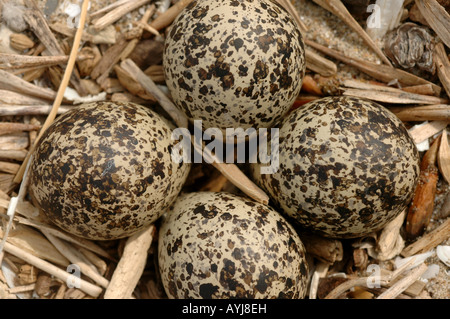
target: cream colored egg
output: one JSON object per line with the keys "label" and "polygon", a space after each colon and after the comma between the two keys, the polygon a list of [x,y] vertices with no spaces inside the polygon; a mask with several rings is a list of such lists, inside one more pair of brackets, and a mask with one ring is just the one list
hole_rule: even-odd
{"label": "cream colored egg", "polygon": [[181,195],[163,218],[159,233],[158,256],[161,278],[166,292],[169,298],[221,299],[238,298],[304,298],[307,289],[308,267],[305,256],[305,249],[298,235],[289,223],[279,214],[271,208],[246,198],[227,193],[200,192]]}
{"label": "cream colored egg", "polygon": [[166,82],[175,103],[191,120],[202,120],[203,128],[218,128],[224,130],[228,128],[269,128],[280,120],[290,108],[300,92],[302,80],[305,73],[305,63],[304,46],[301,33],[296,23],[287,11],[275,1],[267,0],[254,1],[234,0],[203,0],[191,2],[181,13],[173,23],[166,39],[163,60]]}
{"label": "cream colored egg", "polygon": [[172,162],[171,151],[174,143],[171,139],[172,125],[158,114],[142,106],[131,103],[98,102],[78,106],[58,117],[43,135],[34,153],[30,169],[30,192],[35,202],[54,223],[70,233],[90,239],[107,240],[129,236],[158,219],[166,208],[173,202],[183,186],[190,168],[190,164]]}
{"label": "cream colored egg", "polygon": [[267,191],[273,202],[283,212],[293,218],[304,228],[325,236],[345,238],[360,237],[380,229],[405,209],[411,200],[418,181],[419,171],[419,155],[414,142],[402,122],[391,112],[377,103],[360,98],[344,96],[340,97],[328,97],[311,102],[296,110],[283,120],[279,133],[279,170],[273,174],[260,174],[260,164],[251,164],[251,175],[254,181]]}

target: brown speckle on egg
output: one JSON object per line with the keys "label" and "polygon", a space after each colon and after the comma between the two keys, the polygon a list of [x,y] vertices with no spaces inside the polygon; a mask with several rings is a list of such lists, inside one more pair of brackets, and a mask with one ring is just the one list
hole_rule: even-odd
{"label": "brown speckle on egg", "polygon": [[219,299],[242,298],[283,298],[296,299],[304,297],[307,289],[308,269],[305,254],[305,249],[298,235],[289,223],[279,214],[269,207],[239,196],[227,193],[200,192],[181,195],[163,218],[159,233],[158,250],[159,267],[164,288],[169,298]]}
{"label": "brown speckle on egg", "polygon": [[305,71],[304,45],[301,34],[295,21],[276,1],[264,0],[256,1],[204,0],[191,2],[173,23],[166,39],[163,62],[166,82],[175,103],[191,120],[202,120],[204,128],[216,127],[222,129],[240,127],[268,128],[280,121],[292,105],[300,91]]}
{"label": "brown speckle on egg", "polygon": [[375,102],[354,97],[329,97],[311,102],[296,110],[283,120],[279,133],[279,170],[273,174],[260,174],[260,164],[251,164],[251,173],[253,180],[265,190],[281,211],[293,218],[304,228],[328,237],[349,238],[363,236],[380,229],[405,209],[413,196],[419,174],[419,154],[413,141],[402,122],[391,112]]}
{"label": "brown speckle on egg", "polygon": [[151,110],[132,103],[98,102],[79,106],[61,115],[44,133],[33,155],[30,171],[30,193],[36,203],[54,223],[70,233],[90,239],[103,240],[115,239],[128,236],[155,221],[172,202],[181,190],[190,168],[190,164],[172,162],[171,151],[174,143],[171,139],[173,125]]}

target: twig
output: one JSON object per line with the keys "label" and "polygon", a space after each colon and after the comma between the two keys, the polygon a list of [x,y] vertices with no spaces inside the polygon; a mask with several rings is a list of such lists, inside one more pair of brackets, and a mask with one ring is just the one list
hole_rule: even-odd
{"label": "twig", "polygon": [[127,3],[127,2],[131,2],[134,0],[119,0],[98,10],[94,12],[89,15],[91,19],[99,15],[103,14]]}
{"label": "twig", "polygon": [[377,299],[393,299],[395,298],[404,291],[423,275],[428,268],[428,267],[424,262],[420,266],[414,269],[406,276],[397,282],[391,287],[377,297]]}
{"label": "twig", "polygon": [[71,263],[75,264],[80,267],[81,273],[85,275],[95,281],[99,285],[105,288],[108,287],[109,281],[103,277],[97,272],[93,270],[91,266],[84,261],[70,246],[65,243],[60,239],[50,234],[48,231],[41,229],[41,230],[48,239],[62,255],[66,257]]}
{"label": "twig", "polygon": [[22,93],[32,96],[47,100],[52,100],[56,97],[56,93],[52,90],[47,88],[43,88],[25,81],[17,76],[3,70],[0,70],[0,89],[10,90],[15,92]]}
{"label": "twig", "polygon": [[81,36],[83,32],[89,1],[90,0],[84,0],[82,5],[79,26],[73,42],[73,44],[67,65],[59,88],[50,113],[47,117],[39,134],[36,139],[34,144],[30,148],[29,153],[23,163],[19,171],[14,180],[15,183],[20,183],[23,177],[25,167],[31,155],[40,139],[45,131],[51,124],[54,120],[58,112],[59,107],[63,99],[64,93],[71,77],[80,44]]}
{"label": "twig", "polygon": [[10,70],[11,69],[39,68],[52,66],[68,62],[68,56],[29,56],[17,54],[0,53],[0,69]]}
{"label": "twig", "polygon": [[[77,245],[95,253],[103,257],[113,260],[110,254],[97,245],[92,241],[88,240],[78,237],[72,235],[64,232],[57,228],[44,224],[38,220],[34,220],[27,218],[20,217],[16,217],[18,221],[22,224],[31,226],[48,233],[55,237],[60,238],[66,241]],[[23,215],[22,212],[18,211]]]}
{"label": "twig", "polygon": [[433,96],[416,94],[414,93],[404,92],[403,90],[391,87],[376,85],[354,80],[346,80],[343,84],[344,95],[356,96],[369,99],[380,102],[396,104],[428,104],[432,105],[437,104],[444,104],[449,102],[449,100]]}
{"label": "twig", "polygon": [[122,256],[115,270],[108,287],[105,292],[104,299],[120,299],[131,298],[134,291],[143,272],[147,260],[148,250],[152,242],[153,238],[154,225],[150,225],[149,227],[129,237],[126,242]]}
{"label": "twig", "polygon": [[166,11],[151,22],[150,25],[153,28],[158,31],[170,25],[173,21],[184,8],[192,2],[192,0],[180,0],[173,5]]}
{"label": "twig", "polygon": [[393,66],[389,60],[375,43],[360,25],[352,16],[344,5],[340,0],[312,0],[318,4],[325,9],[331,12],[341,19],[350,27],[356,32],[358,33],[363,40],[380,58],[387,66]]}
{"label": "twig", "polygon": [[320,74],[321,75],[326,77],[334,75],[337,73],[337,67],[335,63],[323,57],[311,50],[305,47],[306,68]]}
{"label": "twig", "polygon": [[128,13],[144,5],[151,0],[138,0],[136,1],[128,1],[117,7],[99,19],[93,24],[93,28],[97,31],[99,31],[104,28],[110,25]]}
{"label": "twig", "polygon": [[339,52],[321,45],[305,38],[305,44],[321,52],[326,55],[336,59],[356,68],[363,72],[384,83],[388,83],[394,79],[398,79],[401,84],[408,86],[424,84],[429,84],[432,86],[436,96],[440,96],[441,88],[435,84],[415,75],[399,69],[385,65],[370,62],[355,58],[351,58]]}
{"label": "twig", "polygon": [[400,120],[405,121],[445,121],[450,122],[450,105],[439,104],[437,105],[433,105],[402,107],[389,107],[390,111],[394,113]]}
{"label": "twig", "polygon": [[426,234],[416,241],[405,248],[400,254],[404,257],[408,257],[414,255],[418,253],[426,252],[435,247],[450,237],[450,218],[446,218],[445,222],[432,231]]}
{"label": "twig", "polygon": [[[59,268],[50,263],[43,260],[7,242],[6,242],[4,247],[5,251],[42,270],[53,276],[66,282],[70,281],[72,279],[72,275],[62,269]],[[103,290],[101,288],[86,281],[78,277],[80,286],[79,289],[91,296],[97,298]]]}
{"label": "twig", "polygon": [[[13,116],[36,115],[49,115],[53,107],[50,105],[9,105],[0,104],[0,116],[9,116],[9,115]],[[73,108],[72,106],[62,106],[58,108],[57,114],[61,114]]]}

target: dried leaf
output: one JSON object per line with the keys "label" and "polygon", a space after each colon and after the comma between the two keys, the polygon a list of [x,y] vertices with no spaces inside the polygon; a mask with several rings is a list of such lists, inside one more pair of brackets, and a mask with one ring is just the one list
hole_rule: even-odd
{"label": "dried leaf", "polygon": [[438,166],[440,171],[447,183],[450,183],[450,149],[448,141],[448,137],[447,130],[444,130],[442,134],[438,155]]}

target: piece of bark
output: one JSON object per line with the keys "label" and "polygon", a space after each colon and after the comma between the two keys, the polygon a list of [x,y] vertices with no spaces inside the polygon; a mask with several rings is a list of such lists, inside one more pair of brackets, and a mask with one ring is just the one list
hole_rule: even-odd
{"label": "piece of bark", "polygon": [[316,258],[321,261],[331,264],[342,260],[344,252],[341,240],[327,238],[323,237],[313,234],[305,233],[301,233],[300,237],[308,253]]}
{"label": "piece of bark", "polygon": [[97,83],[101,85],[101,83],[104,79],[108,77],[110,71],[113,69],[114,65],[120,61],[120,55],[127,45],[127,41],[123,38],[120,38],[115,44],[108,48],[108,49],[103,55],[99,62],[95,66],[92,70],[90,77],[97,81]]}
{"label": "piece of bark", "polygon": [[62,64],[68,62],[68,56],[33,56],[14,54],[0,53],[0,69],[9,70],[19,69],[34,68],[40,68],[52,66]]}
{"label": "piece of bark", "polygon": [[421,162],[419,180],[418,184],[416,188],[412,204],[410,205],[407,216],[405,229],[406,233],[409,238],[415,238],[422,235],[429,223],[433,212],[437,183],[439,178],[437,166],[437,153],[439,144],[439,140],[435,140],[435,141],[430,148],[425,154]]}
{"label": "piece of bark", "polygon": [[156,103],[156,99],[151,95],[143,88],[141,84],[136,81],[130,76],[129,76],[128,72],[124,71],[119,65],[115,65],[114,70],[121,85],[125,88],[132,94],[141,98],[145,100],[149,100]]}
{"label": "piece of bark", "polygon": [[377,239],[376,248],[377,254],[376,258],[381,261],[389,260],[393,258],[399,254],[403,250],[404,246],[404,241],[400,233],[403,224],[406,216],[406,211],[401,212],[396,218],[386,225],[380,233]]}
{"label": "piece of bark", "polygon": [[142,275],[147,259],[149,249],[153,239],[154,225],[152,225],[129,237],[126,242],[122,256],[116,268],[104,295],[104,299],[128,299],[132,297],[132,294],[136,287]]}

